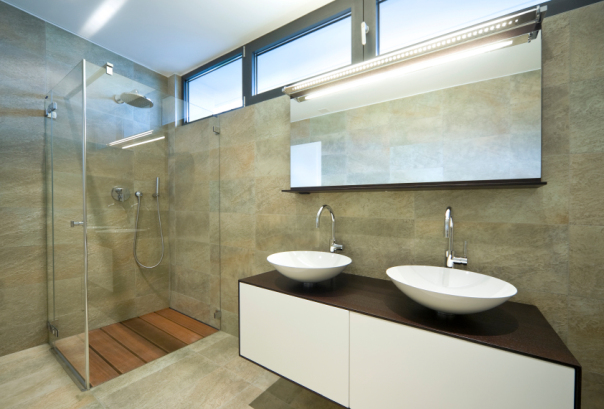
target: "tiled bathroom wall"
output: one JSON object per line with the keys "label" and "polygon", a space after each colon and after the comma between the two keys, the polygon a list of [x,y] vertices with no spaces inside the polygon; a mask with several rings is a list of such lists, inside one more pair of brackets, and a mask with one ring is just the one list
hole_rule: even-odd
{"label": "tiled bathroom wall", "polygon": [[237,334],[237,282],[239,278],[272,270],[265,257],[272,253],[298,249],[327,251],[330,234],[329,217],[324,214],[320,232],[314,226],[316,212],[322,204],[329,204],[336,214],[338,241],[345,245],[344,253],[354,260],[347,272],[385,279],[387,267],[404,264],[443,265],[447,242],[443,236],[444,210],[452,205],[456,223],[456,251],[462,251],[463,241],[468,240],[469,269],[510,281],[520,290],[514,301],[537,305],[584,367],[584,407],[598,407],[604,396],[604,291],[602,249],[604,245],[604,63],[604,29],[599,23],[604,17],[604,3],[596,4],[545,19],[543,31],[543,151],[542,176],[548,185],[537,189],[521,189],[400,192],[334,193],[302,195],[280,192],[289,187],[289,99],[282,97],[221,115],[220,156],[220,227],[223,330]]}
{"label": "tiled bathroom wall", "polygon": [[[0,192],[0,259],[4,263],[0,273],[0,356],[47,342],[46,199],[44,172],[45,168],[45,128],[43,112],[45,95],[84,58],[99,66],[112,61],[116,73],[166,93],[168,84],[165,77],[4,3],[0,1],[0,52],[2,56],[0,67],[0,170],[2,185]],[[107,292],[100,287],[97,294],[104,299],[95,316],[103,323],[111,314],[119,318],[127,311],[132,313],[168,303],[158,303],[156,295],[160,293],[167,300],[167,275],[164,283],[156,282],[158,278],[139,271],[132,264],[128,278],[107,297]],[[131,154],[129,159],[117,156],[95,175],[92,169],[89,194],[100,197],[110,197],[105,183],[114,183],[105,178],[107,172],[127,178],[133,188],[141,187],[151,193],[152,177],[163,168],[154,161],[142,160],[143,149],[136,155]],[[108,248],[91,236],[91,261],[107,259],[108,254],[118,250]],[[119,119],[103,116],[103,112],[90,112],[92,124],[102,125],[97,120],[105,121],[101,132],[110,133]],[[119,250],[131,255],[131,232],[128,242],[119,244]],[[67,172],[65,181],[71,181],[79,175]],[[65,196],[64,204],[71,207],[71,196]],[[128,210],[128,221],[132,222],[132,210]],[[70,277],[70,271],[62,270],[65,278]],[[157,158],[157,152],[148,151],[149,155]],[[119,174],[122,169],[129,166],[127,173]],[[90,158],[94,166],[95,155],[91,153]],[[167,158],[164,172],[167,178]],[[141,219],[146,218],[144,210]]]}
{"label": "tiled bathroom wall", "polygon": [[541,169],[541,70],[527,72],[459,86],[315,117],[292,123],[291,131],[292,145],[321,142],[321,186],[329,186],[363,184],[408,183],[526,178],[539,178]]}
{"label": "tiled bathroom wall", "polygon": [[172,241],[170,307],[220,329],[220,319],[214,315],[220,308],[220,275],[219,196],[219,149],[220,137],[213,132],[213,126],[218,123],[215,117],[178,127],[170,141],[170,217]]}
{"label": "tiled bathroom wall", "polygon": [[[288,98],[282,97],[220,115],[221,135],[212,133],[214,117],[181,127],[171,142],[169,200],[161,203],[171,225],[164,229],[172,273],[172,306],[197,318],[211,320],[218,301],[207,289],[221,287],[222,329],[237,334],[237,279],[273,269],[265,260],[270,253],[298,249],[327,251],[330,232],[329,216],[323,215],[321,229],[314,228],[314,218],[320,205],[331,204],[338,220],[337,235],[353,262],[347,272],[386,279],[385,270],[391,266],[410,263],[442,266],[446,241],[442,236],[444,209],[452,205],[457,225],[457,251],[468,240],[469,269],[503,278],[520,289],[514,300],[537,305],[584,367],[584,407],[595,407],[604,400],[604,263],[601,250],[604,246],[604,30],[600,23],[604,16],[603,2],[545,19],[543,34],[543,100],[542,123],[543,178],[549,184],[538,189],[298,194],[281,193],[289,187],[290,122]],[[0,275],[0,356],[46,342],[46,259],[43,98],[47,91],[84,57],[101,66],[107,61],[113,62],[117,73],[159,89],[168,85],[166,78],[0,2],[0,50],[3,56],[0,72],[0,166],[3,184],[0,194],[0,259],[4,262]],[[157,297],[149,285],[158,281],[156,291],[164,296],[167,283],[136,270],[123,291],[109,297],[126,310],[155,304]],[[132,184],[146,189],[164,161],[154,147],[148,153],[154,160],[132,157]],[[140,304],[130,302],[132,293],[140,295]],[[124,253],[131,251],[130,243],[122,243]],[[210,158],[219,158],[219,164],[210,165]]]}

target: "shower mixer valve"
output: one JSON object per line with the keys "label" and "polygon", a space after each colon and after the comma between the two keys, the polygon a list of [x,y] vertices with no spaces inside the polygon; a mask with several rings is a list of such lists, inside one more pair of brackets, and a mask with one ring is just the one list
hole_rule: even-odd
{"label": "shower mixer valve", "polygon": [[129,199],[130,195],[130,192],[128,188],[114,187],[111,192],[113,199],[119,202],[124,202]]}

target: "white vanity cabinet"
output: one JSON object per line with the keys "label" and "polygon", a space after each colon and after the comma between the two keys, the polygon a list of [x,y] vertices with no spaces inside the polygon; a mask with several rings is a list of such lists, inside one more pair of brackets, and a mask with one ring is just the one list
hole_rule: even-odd
{"label": "white vanity cabinet", "polygon": [[240,355],[266,368],[346,407],[349,407],[349,311],[246,284],[239,283],[240,317]]}
{"label": "white vanity cabinet", "polygon": [[545,318],[535,306],[509,302],[486,312],[457,317],[452,321],[445,321],[402,294],[391,282],[341,273],[335,282],[325,282],[309,289],[275,271],[243,279],[239,281],[240,312],[240,355],[347,408],[356,409],[576,409],[580,408],[581,367]]}
{"label": "white vanity cabinet", "polygon": [[575,372],[573,368],[498,349],[356,313],[350,312],[350,409],[395,409],[406,408],[459,409],[569,409],[574,408]]}

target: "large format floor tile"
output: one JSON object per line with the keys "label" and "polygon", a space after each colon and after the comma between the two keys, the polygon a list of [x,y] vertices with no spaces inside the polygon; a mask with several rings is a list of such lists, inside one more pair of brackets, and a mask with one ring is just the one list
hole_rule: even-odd
{"label": "large format floor tile", "polygon": [[26,408],[93,409],[191,408],[220,409],[335,409],[339,406],[268,371],[240,357],[238,353],[238,338],[223,332],[217,332],[171,353],[166,354],[85,392],[80,391],[56,358],[47,344],[9,355],[0,358],[0,406],[7,409]]}

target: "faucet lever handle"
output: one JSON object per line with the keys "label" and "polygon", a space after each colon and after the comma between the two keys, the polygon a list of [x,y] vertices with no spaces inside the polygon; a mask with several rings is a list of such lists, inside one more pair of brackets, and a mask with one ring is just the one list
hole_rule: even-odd
{"label": "faucet lever handle", "polygon": [[467,243],[469,242],[465,241],[464,242],[464,251],[463,255],[464,253],[463,257],[466,258],[467,258]]}

